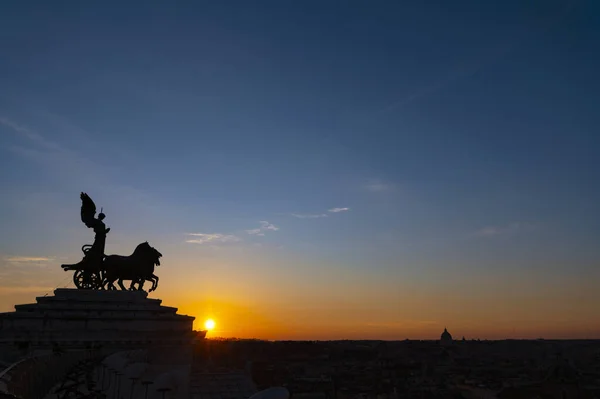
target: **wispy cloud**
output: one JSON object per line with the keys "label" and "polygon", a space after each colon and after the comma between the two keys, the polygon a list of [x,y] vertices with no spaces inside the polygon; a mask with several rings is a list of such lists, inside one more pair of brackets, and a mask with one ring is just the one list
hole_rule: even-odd
{"label": "wispy cloud", "polygon": [[[225,244],[234,243],[242,241],[243,239],[233,234],[211,233],[187,233],[188,239],[184,242],[192,244],[205,244],[214,246],[220,244]],[[259,236],[264,236],[266,231],[276,231],[280,228],[266,221],[260,221],[260,227],[246,231],[247,234]]]}
{"label": "wispy cloud", "polygon": [[467,59],[448,70],[442,75],[419,87],[411,93],[383,107],[379,112],[385,113],[399,109],[413,102],[426,97],[445,88],[450,85],[469,77],[486,67],[495,63],[506,55],[515,48],[518,43],[511,41],[506,41],[498,43],[491,44],[484,49],[484,53],[474,54],[471,59]]}
{"label": "wispy cloud", "polygon": [[514,222],[507,225],[493,226],[487,226],[476,231],[474,235],[481,237],[489,237],[507,234],[513,233],[527,229],[532,228],[532,225],[528,223],[518,222]]}
{"label": "wispy cloud", "polygon": [[302,219],[312,219],[328,217],[328,215],[326,214],[300,214],[292,213],[291,216]]}
{"label": "wispy cloud", "polygon": [[27,139],[28,145],[13,145],[10,150],[23,157],[36,162],[42,162],[62,174],[69,173],[73,177],[65,180],[80,180],[79,176],[85,171],[86,180],[90,179],[89,173],[101,170],[104,172],[97,174],[101,175],[105,174],[107,167],[105,166],[100,167],[78,153],[71,150],[60,143],[53,141],[46,136],[8,118],[0,115],[0,125],[8,128],[23,138]]}
{"label": "wispy cloud", "polygon": [[345,212],[350,210],[350,208],[346,207],[338,207],[330,209],[329,208],[328,212],[333,213]]}
{"label": "wispy cloud", "polygon": [[260,227],[255,229],[247,230],[245,232],[251,235],[264,236],[266,231],[276,231],[280,228],[272,224],[267,221],[260,221]]}
{"label": "wispy cloud", "polygon": [[267,221],[260,221],[261,227],[261,228],[265,230],[269,230],[276,231],[280,229]]}
{"label": "wispy cloud", "polygon": [[5,259],[7,262],[22,263],[33,263],[46,262],[52,260],[51,258],[45,257],[34,257],[16,256],[12,256],[14,257],[9,257]]}
{"label": "wispy cloud", "polygon": [[[453,68],[446,71],[443,75],[433,79],[428,83],[419,87],[418,89],[394,102],[388,104],[378,112],[385,113],[399,109],[413,102],[424,98],[457,82],[472,76],[481,70],[495,64],[510,53],[518,49],[526,41],[517,41],[509,35],[499,42],[491,43],[484,48],[483,53],[473,54],[470,59],[465,59]],[[557,12],[549,15],[540,24],[541,29],[537,30],[537,34],[546,32],[550,29],[564,20],[576,6],[577,1],[567,1]]]}
{"label": "wispy cloud", "polygon": [[390,183],[385,182],[378,180],[374,180],[365,185],[365,189],[371,192],[385,192],[390,191],[394,189],[394,185]]}
{"label": "wispy cloud", "polygon": [[234,235],[229,235],[217,233],[208,234],[204,233],[189,233],[188,236],[193,237],[186,240],[186,243],[199,244],[212,244],[229,243],[238,242],[242,240]]}
{"label": "wispy cloud", "polygon": [[351,209],[348,207],[335,207],[327,210],[328,213],[323,213],[303,214],[295,213],[289,214],[293,217],[301,219],[312,219],[325,218],[329,217],[330,212],[331,213],[339,213],[348,211]]}
{"label": "wispy cloud", "polygon": [[[12,132],[22,139],[25,143],[8,147],[12,152],[29,161],[41,164],[44,169],[60,177],[60,182],[69,190],[73,189],[74,182],[94,182],[97,191],[101,189],[107,195],[122,199],[124,203],[134,204],[136,209],[146,212],[159,213],[157,208],[166,209],[163,205],[156,202],[155,198],[136,188],[130,184],[131,179],[126,179],[127,183],[121,184],[117,182],[123,178],[123,168],[116,164],[113,156],[110,163],[97,164],[86,157],[59,142],[4,115],[0,115],[0,134],[3,130]],[[85,148],[94,147],[90,141],[90,135],[82,130],[77,130],[77,140],[64,141],[70,145],[76,141],[82,143]],[[62,128],[53,130],[65,130]],[[70,131],[75,128],[69,127]]]}
{"label": "wispy cloud", "polygon": [[28,128],[15,122],[4,116],[0,116],[0,125],[10,128],[14,132],[36,144],[51,150],[60,151],[64,151],[64,149],[58,144],[48,140],[39,134]]}

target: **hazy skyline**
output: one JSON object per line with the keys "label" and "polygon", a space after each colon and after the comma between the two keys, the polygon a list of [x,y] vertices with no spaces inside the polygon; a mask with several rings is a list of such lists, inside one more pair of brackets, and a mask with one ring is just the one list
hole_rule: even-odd
{"label": "hazy skyline", "polygon": [[80,246],[93,242],[93,232],[81,224],[79,192],[87,192],[107,216],[106,254],[130,254],[138,243],[147,240],[163,254],[159,286],[152,296],[197,318],[199,328],[208,317],[217,321],[216,335],[241,337],[322,339],[343,338],[437,338],[446,326],[455,337],[600,338],[600,244],[600,173],[597,105],[600,101],[600,4],[593,1],[511,1],[338,3],[312,2],[189,2],[159,5],[107,2],[97,5],[69,2],[0,5],[0,291],[0,312],[69,284],[72,274],[61,271],[60,264],[80,261]]}

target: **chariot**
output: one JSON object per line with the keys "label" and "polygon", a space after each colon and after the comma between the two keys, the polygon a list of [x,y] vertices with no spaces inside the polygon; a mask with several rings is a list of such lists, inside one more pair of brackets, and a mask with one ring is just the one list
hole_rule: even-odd
{"label": "chariot", "polygon": [[104,289],[104,275],[103,264],[104,256],[98,257],[91,251],[94,245],[86,244],[81,247],[84,257],[78,264],[66,264],[61,266],[64,271],[76,271],[73,275],[73,282],[76,287],[80,289]]}
{"label": "chariot", "polygon": [[[131,255],[127,256],[113,255],[105,255],[104,251],[106,236],[110,230],[103,222],[105,215],[101,212],[95,219],[96,205],[86,193],[81,193],[82,206],[81,211],[81,219],[88,228],[93,228],[96,235],[93,245],[87,244],[82,246],[83,259],[75,264],[62,264],[63,271],[74,271],[73,281],[77,289],[113,290],[118,288],[114,285],[115,281],[122,290],[142,290],[146,280],[152,281],[152,288],[148,291],[154,291],[157,287],[159,278],[154,274],[154,267],[159,265],[162,254],[146,242],[139,244]],[[130,288],[124,287],[123,280],[131,280]]]}

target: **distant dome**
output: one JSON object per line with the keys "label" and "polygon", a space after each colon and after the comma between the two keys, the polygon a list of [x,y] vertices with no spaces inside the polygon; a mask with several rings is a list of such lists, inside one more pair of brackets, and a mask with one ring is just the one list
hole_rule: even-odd
{"label": "distant dome", "polygon": [[440,338],[442,342],[450,342],[452,341],[452,337],[450,333],[448,332],[446,328],[445,328],[443,333],[441,334],[441,338]]}

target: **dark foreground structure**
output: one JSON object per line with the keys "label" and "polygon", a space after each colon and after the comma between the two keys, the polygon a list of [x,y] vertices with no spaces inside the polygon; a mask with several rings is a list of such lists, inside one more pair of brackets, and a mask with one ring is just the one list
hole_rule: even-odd
{"label": "dark foreground structure", "polygon": [[[94,244],[82,246],[84,257],[80,262],[70,265],[62,265],[63,269],[75,271],[73,278],[76,289],[56,289],[53,296],[38,297],[35,303],[15,306],[15,311],[0,314],[0,395],[25,399],[41,399],[50,393],[58,398],[107,397],[122,399],[126,384],[129,399],[143,394],[144,398],[164,398],[168,392],[170,398],[188,398],[194,345],[205,338],[206,331],[193,331],[194,317],[177,314],[177,308],[163,306],[160,299],[150,299],[143,289],[144,281],[152,281],[151,291],[157,288],[158,278],[154,273],[154,267],[160,265],[161,254],[146,242],[139,244],[131,256],[104,255],[106,236],[110,230],[103,222],[105,216],[102,212],[96,217],[96,205],[86,193],[81,193],[81,221],[95,232]],[[123,285],[123,280],[131,280],[129,290]],[[115,282],[122,290],[117,289]]]}
{"label": "dark foreground structure", "polygon": [[[193,331],[194,317],[177,314],[177,308],[161,306],[161,300],[148,298],[144,291],[106,291],[75,289],[56,289],[54,296],[38,297],[36,303],[15,306],[15,312],[0,313],[0,358],[7,366],[0,376],[0,391],[25,399],[42,398],[58,384],[64,383],[65,378],[72,381],[68,385],[73,392],[62,392],[68,397],[81,395],[79,382],[88,394],[105,394],[111,389],[116,389],[116,381],[125,384],[133,396],[135,386],[130,383],[143,383],[150,391],[148,397],[162,397],[163,393],[170,392],[171,398],[187,397],[194,345],[205,337],[206,331]],[[107,382],[100,384],[102,370],[114,379],[112,386]],[[110,391],[118,398],[120,393]]]}

